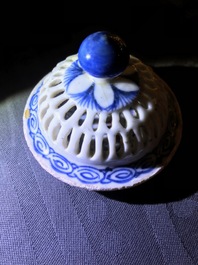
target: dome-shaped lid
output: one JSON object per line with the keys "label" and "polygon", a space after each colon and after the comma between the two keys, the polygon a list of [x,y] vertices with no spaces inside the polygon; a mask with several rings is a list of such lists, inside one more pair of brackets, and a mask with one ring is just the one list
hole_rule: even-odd
{"label": "dome-shaped lid", "polygon": [[68,184],[94,190],[108,190],[126,188],[142,182],[159,172],[171,158],[176,150],[180,141],[182,123],[180,109],[174,94],[163,80],[155,74],[151,67],[147,66],[137,58],[131,55],[124,41],[117,35],[104,31],[98,31],[86,37],[79,47],[78,53],[70,56],[56,65],[52,71],[41,80],[34,88],[27,101],[24,112],[24,132],[26,140],[31,151],[42,167],[54,176]]}

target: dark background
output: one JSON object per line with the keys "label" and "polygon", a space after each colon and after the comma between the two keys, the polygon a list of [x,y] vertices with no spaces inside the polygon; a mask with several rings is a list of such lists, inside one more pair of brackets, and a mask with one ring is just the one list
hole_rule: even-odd
{"label": "dark background", "polygon": [[[136,0],[138,1],[102,2],[95,1],[85,2],[48,2],[41,6],[32,1],[21,4],[17,2],[13,4],[7,3],[7,7],[1,8],[0,35],[0,102],[10,96],[24,90],[31,90],[43,76],[49,72],[59,61],[63,60],[69,55],[76,53],[82,40],[89,34],[99,30],[108,30],[118,34],[125,40],[132,54],[152,66],[157,73],[167,82],[175,94],[181,107],[184,125],[182,141],[177,154],[171,163],[169,178],[171,183],[167,185],[167,175],[164,175],[164,185],[179,186],[179,190],[197,190],[197,183],[194,172],[196,163],[196,150],[197,146],[195,125],[197,118],[196,106],[197,102],[196,91],[198,87],[198,42],[197,38],[198,28],[198,0],[162,0],[150,1]],[[175,174],[173,179],[171,174]]]}
{"label": "dark background", "polygon": [[[138,1],[102,2],[92,1],[88,2],[84,1],[79,2],[75,1],[46,3],[42,6],[32,1],[21,3],[17,2],[12,4],[8,3],[1,9],[0,24],[0,67],[2,75],[1,82],[6,82],[15,75],[23,75],[24,81],[27,75],[27,84],[34,76],[36,80],[44,75],[45,72],[50,70],[56,63],[72,53],[76,53],[82,40],[89,34],[98,30],[109,30],[118,34],[125,40],[129,47],[132,54],[147,62],[176,62],[176,64],[198,62],[198,42],[197,38],[198,28],[198,0],[136,0]],[[25,65],[24,74],[18,73],[17,69],[19,64]],[[37,59],[39,60],[31,76],[28,68],[32,66]]]}
{"label": "dark background", "polygon": [[55,64],[69,55],[77,52],[81,41],[89,34],[99,30],[109,30],[121,36],[126,42],[132,54],[153,65],[180,65],[188,64],[188,66],[195,65],[198,61],[198,42],[197,38],[198,26],[198,0],[137,0],[139,1],[103,2],[92,1],[88,2],[60,2],[37,4],[33,1],[29,1],[21,4],[17,2],[12,4],[8,3],[1,9],[0,24],[0,77],[1,99],[9,94],[33,85],[56,65]]}

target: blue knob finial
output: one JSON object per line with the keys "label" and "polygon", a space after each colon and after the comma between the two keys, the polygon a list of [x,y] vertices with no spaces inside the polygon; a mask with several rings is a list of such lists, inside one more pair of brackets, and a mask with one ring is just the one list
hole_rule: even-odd
{"label": "blue knob finial", "polygon": [[78,57],[80,65],[84,70],[92,76],[100,78],[111,78],[116,76],[123,72],[128,64],[129,60],[129,52],[125,43],[118,35],[111,33],[107,31],[98,31],[86,37],[81,44],[78,51]]}

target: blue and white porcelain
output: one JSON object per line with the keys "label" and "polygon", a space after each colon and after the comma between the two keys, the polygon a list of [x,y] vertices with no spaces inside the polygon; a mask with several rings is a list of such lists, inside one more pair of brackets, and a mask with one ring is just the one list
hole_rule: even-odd
{"label": "blue and white porcelain", "polygon": [[181,140],[182,128],[182,121],[180,107],[174,94],[168,86],[151,68],[129,53],[127,46],[119,36],[105,31],[98,31],[86,37],[79,47],[78,53],[67,57],[56,65],[52,71],[40,80],[34,88],[28,98],[25,106],[23,119],[24,135],[31,152],[43,168],[53,176],[70,185],[85,188],[91,190],[114,190],[128,188],[141,183],[160,172],[168,163],[175,153]]}

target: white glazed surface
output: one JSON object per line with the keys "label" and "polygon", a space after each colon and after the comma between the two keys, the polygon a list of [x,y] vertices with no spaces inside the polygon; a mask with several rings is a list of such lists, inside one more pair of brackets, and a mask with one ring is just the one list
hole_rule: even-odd
{"label": "white glazed surface", "polygon": [[[45,170],[58,179],[71,185],[92,190],[114,190],[132,187],[145,181],[160,172],[169,162],[177,149],[181,139],[182,123],[180,108],[174,95],[166,83],[155,74],[150,67],[146,66],[139,60],[131,56],[130,65],[122,75],[126,78],[136,73],[138,78],[135,88],[139,88],[140,92],[136,98],[129,103],[110,111],[104,110],[99,110],[95,107],[86,108],[79,104],[74,98],[70,98],[65,89],[63,77],[66,70],[78,56],[74,55],[61,62],[35,86],[26,102],[23,119],[23,127],[25,138],[30,149],[36,159]],[[117,147],[115,139],[118,132],[123,140],[117,142]],[[135,135],[134,139],[129,137],[129,133],[132,129]],[[73,106],[76,111],[68,112]],[[94,148],[91,142],[94,136]],[[96,114],[98,122],[94,121]],[[83,133],[85,138],[80,138]],[[112,116],[109,120],[108,115]]]}
{"label": "white glazed surface", "polygon": [[[64,81],[64,74],[68,67],[77,59],[77,55],[74,55],[61,62],[53,69],[52,73],[45,78],[39,94],[38,109],[40,129],[48,142],[54,148],[58,150],[58,152],[71,161],[82,164],[100,166],[108,166],[125,165],[138,160],[151,150],[156,147],[164,133],[167,126],[168,111],[167,110],[167,94],[164,83],[155,75],[150,68],[141,63],[138,59],[131,57],[130,64],[122,75],[117,78],[108,80],[94,79],[97,85],[98,98],[102,98],[101,102],[103,106],[107,106],[111,100],[112,93],[105,98],[102,89],[107,90],[109,83],[118,83],[119,88],[124,89],[140,90],[138,97],[130,103],[111,111],[99,110],[93,107],[88,108],[79,105],[77,101],[69,96],[65,90]],[[70,83],[69,92],[76,90],[76,93],[80,93],[86,86],[89,80],[85,73]],[[135,72],[138,76],[138,85],[129,79]],[[65,118],[66,115],[71,117]],[[61,91],[62,94],[58,95]]]}

